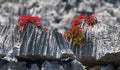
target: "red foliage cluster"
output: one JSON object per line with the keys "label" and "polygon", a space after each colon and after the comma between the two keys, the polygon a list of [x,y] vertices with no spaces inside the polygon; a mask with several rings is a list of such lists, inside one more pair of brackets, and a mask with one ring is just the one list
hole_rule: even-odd
{"label": "red foliage cluster", "polygon": [[[31,23],[38,27],[40,27],[41,26],[39,22],[41,21],[41,18],[40,18],[36,16],[19,16],[18,20],[19,18],[19,23],[17,25],[18,30],[19,29],[23,27],[27,24]],[[48,30],[48,28],[43,29],[45,28],[42,29],[46,31]]]}
{"label": "red foliage cluster", "polygon": [[92,14],[90,17],[89,15],[87,19],[86,17],[86,22],[89,24],[93,24],[97,23],[97,21],[96,14]]}
{"label": "red foliage cluster", "polygon": [[50,30],[46,27],[42,29],[45,31],[47,31]]}
{"label": "red foliage cluster", "polygon": [[17,26],[19,29],[23,27],[24,27],[25,24],[32,23],[37,26],[41,26],[40,25],[39,21],[42,19],[36,16],[19,16],[19,24],[18,22]]}
{"label": "red foliage cluster", "polygon": [[84,34],[85,36],[86,29],[88,29],[88,27],[87,27],[84,29],[80,27],[80,25],[86,23],[90,25],[96,23],[97,23],[96,15],[92,14],[94,15],[88,16],[82,15],[78,16],[72,20],[71,24],[71,28],[67,31],[64,33],[64,37],[68,40],[72,39],[74,44],[77,45],[84,45],[83,40]]}

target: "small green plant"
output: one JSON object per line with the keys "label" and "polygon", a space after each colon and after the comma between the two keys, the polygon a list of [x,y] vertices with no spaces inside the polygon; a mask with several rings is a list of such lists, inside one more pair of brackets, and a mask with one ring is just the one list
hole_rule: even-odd
{"label": "small green plant", "polygon": [[88,67],[84,65],[82,67],[85,69]]}

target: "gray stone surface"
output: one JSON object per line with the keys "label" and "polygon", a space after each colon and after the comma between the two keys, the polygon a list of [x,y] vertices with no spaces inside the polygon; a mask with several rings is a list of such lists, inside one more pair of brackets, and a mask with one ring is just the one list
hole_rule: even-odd
{"label": "gray stone surface", "polygon": [[37,63],[32,63],[32,61],[30,62],[18,62],[20,61],[16,62],[11,62],[4,60],[0,59],[0,70],[70,70],[68,69],[73,70],[83,70],[82,65],[81,63],[76,60],[72,60],[67,62],[51,61],[45,61],[44,63],[40,64],[39,62]]}
{"label": "gray stone surface", "polygon": [[115,70],[113,66],[111,65],[107,65],[106,67],[102,67],[101,70]]}
{"label": "gray stone surface", "polygon": [[13,70],[26,70],[26,66],[24,65],[27,63],[23,62],[9,62],[5,60],[0,59],[0,70],[10,70],[8,69]]}
{"label": "gray stone surface", "polygon": [[[120,52],[117,53],[110,53],[112,54],[109,53],[102,57],[98,59],[97,59],[94,57],[89,56],[85,57],[81,57],[79,60],[82,64],[89,67],[100,66],[105,66],[105,70],[107,67],[106,66],[107,64],[109,69],[109,63],[111,67],[112,65],[114,69],[115,66],[116,68],[119,67],[120,63],[119,64],[120,60]],[[104,67],[103,68],[104,70]]]}
{"label": "gray stone surface", "polygon": [[66,54],[69,57],[70,54],[71,56],[71,57],[75,57],[73,56],[72,56],[73,54],[72,50],[70,49],[68,44],[63,37],[62,34],[58,33],[57,30],[47,31],[43,31],[38,28],[36,28],[36,27],[32,25],[28,25],[28,27],[24,29],[24,30],[21,36],[23,40],[22,39],[22,43],[20,47],[20,55],[38,55],[51,56],[56,58],[60,58],[64,55]]}
{"label": "gray stone surface", "polygon": [[76,60],[75,60],[68,62],[64,63],[52,62],[45,62],[42,67],[42,70],[83,70],[82,65],[81,67],[81,63]]}
{"label": "gray stone surface", "polygon": [[[85,14],[89,15],[92,13],[97,13],[98,15],[98,20],[100,20],[100,23],[90,28],[87,32],[85,38],[85,43],[86,43],[85,47],[76,47],[78,46],[72,47],[72,49],[74,53],[78,58],[84,56],[94,56],[95,58],[99,58],[103,56],[107,53],[113,53],[120,52],[120,27],[120,2],[119,0],[111,1],[113,0],[30,0],[32,1],[26,0],[18,0],[15,2],[7,2],[3,4],[1,4],[0,9],[0,54],[6,54],[7,61],[8,60],[13,59],[15,55],[24,55],[33,54],[31,55],[38,54],[51,55],[55,57],[60,58],[61,55],[55,54],[53,54],[53,52],[56,53],[55,51],[52,51],[56,48],[54,47],[51,48],[47,47],[43,47],[42,45],[46,45],[45,43],[39,46],[42,46],[41,49],[40,48],[41,47],[32,47],[36,44],[33,43],[37,43],[37,45],[38,45],[40,40],[42,42],[46,41],[41,38],[41,40],[37,39],[36,38],[41,36],[43,33],[43,37],[48,38],[49,34],[52,34],[52,30],[51,32],[47,32],[39,31],[36,26],[32,30],[28,28],[26,29],[30,32],[25,32],[27,36],[24,35],[24,33],[18,32],[17,33],[16,26],[17,22],[18,24],[18,19],[17,19],[19,15],[27,15],[38,16],[42,18],[41,24],[44,26],[48,26],[49,29],[52,29],[57,28],[59,32],[63,32],[69,28],[70,26],[71,19],[73,19],[76,15]],[[57,53],[61,54],[63,51],[64,53],[63,48],[67,48],[60,45]],[[62,40],[56,39],[56,40],[59,41],[54,44],[56,45]],[[40,49],[40,50],[41,51],[33,51],[32,49]],[[31,42],[31,40],[38,40],[38,42]],[[27,37],[27,43],[26,40],[23,41],[24,38],[25,40],[24,36]],[[55,36],[57,34],[53,34],[53,39]],[[49,50],[47,51],[45,50],[49,48]],[[51,54],[46,54],[50,52]],[[32,26],[29,27],[32,28]],[[59,33],[58,36],[60,36]],[[49,42],[52,43],[54,42]],[[36,53],[39,52],[41,53]]]}
{"label": "gray stone surface", "polygon": [[[18,22],[17,17],[20,15],[34,15],[38,16],[42,18],[41,24],[44,26],[46,26],[50,29],[52,29],[57,28],[59,32],[63,32],[70,27],[71,18],[72,20],[76,15],[85,14],[97,13],[98,15],[98,19],[100,22],[100,23],[89,29],[86,35],[85,42],[86,43],[85,48],[76,48],[76,46],[73,50],[75,54],[77,57],[86,56],[90,55],[95,57],[98,58],[105,55],[106,53],[110,53],[119,52],[120,46],[119,41],[120,27],[120,20],[119,22],[120,17],[118,16],[120,13],[120,4],[119,6],[120,1],[118,0],[114,1],[114,2],[110,0],[95,0],[97,1],[91,0],[68,0],[64,1],[60,0],[45,0],[47,1],[42,0],[36,1],[38,0],[31,0],[31,2],[30,2],[27,0],[26,1],[22,0],[18,0],[17,2],[7,2],[1,5],[0,12],[1,13],[0,18],[2,19],[0,25],[0,38],[2,39],[0,42],[0,47],[1,45],[0,51],[1,49],[0,53],[7,54],[9,57],[11,53],[12,54],[19,54],[17,53],[12,53],[16,51],[11,50],[14,49],[19,50],[20,46],[19,42],[15,43],[17,44],[12,44],[13,40],[12,37],[14,38],[14,32],[15,26]],[[17,41],[19,41],[18,39]],[[10,42],[11,44],[9,44]],[[3,50],[4,48],[4,52]]]}

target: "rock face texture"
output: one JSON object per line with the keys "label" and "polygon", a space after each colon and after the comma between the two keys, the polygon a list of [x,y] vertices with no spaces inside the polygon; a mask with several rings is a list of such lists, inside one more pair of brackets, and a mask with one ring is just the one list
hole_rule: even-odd
{"label": "rock face texture", "polygon": [[20,47],[20,55],[38,55],[51,56],[57,58],[65,57],[63,56],[66,55],[72,56],[73,54],[72,50],[69,49],[69,45],[68,44],[63,37],[62,34],[58,33],[57,30],[49,31],[43,31],[38,28],[36,28],[36,27],[32,25],[28,25],[28,27],[24,29],[23,33],[21,37],[23,37],[22,43]]}
{"label": "rock face texture", "polygon": [[75,60],[70,62],[64,63],[55,62],[45,61],[42,65],[38,64],[33,64],[35,63],[31,64],[24,62],[8,62],[4,60],[0,60],[0,65],[1,63],[0,69],[3,70],[9,70],[7,69],[16,70],[69,70],[67,69],[76,70],[83,70],[83,68],[82,68],[80,63],[79,62]]}
{"label": "rock face texture", "polygon": [[[58,28],[58,31],[61,32],[65,31],[70,26],[71,18],[72,20],[75,16],[83,14],[87,14],[88,15],[92,13],[96,13],[98,14],[98,18],[99,22],[98,24],[92,27],[87,31],[85,39],[85,44],[86,44],[84,48],[76,48],[76,46],[73,50],[75,54],[78,58],[82,56],[89,56],[89,55],[93,56],[97,58],[99,58],[107,53],[114,53],[119,52],[120,46],[119,41],[120,27],[119,29],[120,23],[119,25],[120,21],[119,22],[120,17],[118,15],[120,14],[119,12],[120,7],[119,5],[120,1],[118,0],[114,1],[114,2],[110,0],[96,0],[98,1],[91,0],[87,1],[89,0],[51,0],[47,1],[41,0],[39,1],[35,0],[31,0],[31,4],[29,1],[25,1],[19,0],[21,1],[17,2],[19,5],[15,7],[11,7],[11,3],[8,3],[10,8],[11,8],[16,11],[14,12],[10,11],[12,10],[7,10],[5,9],[9,7],[8,6],[4,4],[3,6],[2,4],[2,10],[5,10],[7,13],[12,13],[12,16],[14,16],[14,18],[19,15],[34,15],[42,17],[43,21],[41,22],[43,26],[47,26],[51,29]],[[22,7],[21,5],[22,2]],[[18,7],[17,9],[15,8]],[[4,14],[6,15],[5,12]],[[12,18],[11,20],[13,20]],[[2,22],[4,22],[3,20]],[[15,14],[17,15],[14,15]]]}
{"label": "rock face texture", "polygon": [[[54,30],[49,31],[45,31],[36,27],[32,24],[27,24],[23,29],[19,30],[18,31],[16,27],[14,28],[16,29],[12,31],[14,32],[10,34],[13,36],[9,37],[9,34],[5,40],[6,41],[2,43],[3,45],[7,43],[5,42],[8,41],[8,48],[10,48],[10,51],[9,56],[4,45],[3,49],[2,47],[2,51],[6,51],[6,53],[4,52],[6,55],[3,59],[3,60],[1,59],[1,65],[2,65],[0,69],[2,70],[6,70],[10,69],[15,70],[34,70],[67,70],[71,69],[72,70],[83,70],[82,65],[79,61],[76,60],[74,55],[72,51],[69,47],[69,45],[64,38],[56,29]],[[14,57],[15,58],[19,61],[17,62],[13,62],[5,61],[8,60],[13,61]],[[0,57],[2,58],[3,56]],[[5,58],[6,60],[4,60]],[[17,44],[19,45],[16,45]],[[12,46],[9,46],[10,45]]]}
{"label": "rock face texture", "polygon": [[[0,31],[0,54],[4,54],[7,55],[3,58],[10,61],[14,61],[17,59],[16,58],[21,61],[23,61],[26,63],[17,63],[21,66],[22,65],[27,64],[27,68],[31,67],[31,69],[29,70],[34,70],[34,68],[36,68],[35,70],[36,70],[42,66],[44,67],[48,67],[52,66],[53,68],[55,64],[56,64],[56,68],[60,68],[64,70],[69,66],[61,65],[61,61],[62,62],[70,61],[67,63],[73,65],[75,60],[76,64],[77,64],[75,58],[87,57],[91,56],[95,58],[99,59],[103,56],[108,53],[119,53],[120,51],[120,15],[120,0],[114,0],[116,1],[110,0],[29,0],[9,0],[13,2],[6,2],[2,4],[0,3]],[[85,46],[81,47],[76,46],[68,44],[63,38],[61,34],[59,33],[58,32],[64,32],[66,30],[70,27],[71,19],[78,15],[85,14],[89,15],[93,13],[97,13],[98,17],[99,23],[88,29],[84,39],[85,43]],[[32,25],[28,25],[28,27],[22,31],[22,30],[18,31],[16,28],[16,24],[18,23],[18,19],[16,18],[21,15],[27,15],[38,16],[42,18],[42,21],[40,22],[42,26],[46,26],[50,29],[52,29],[51,31],[47,32],[45,32]],[[35,64],[29,65],[25,62],[29,62],[31,61],[35,62],[40,61],[40,64]],[[57,33],[55,29],[56,27],[58,31]],[[42,63],[39,59],[40,59],[44,61]],[[50,62],[53,61],[58,61],[55,63],[56,62]],[[8,61],[8,67],[10,63]],[[11,64],[15,64],[16,66],[16,62]],[[45,60],[42,59],[45,57]],[[47,60],[49,61],[47,63],[46,59]],[[35,57],[34,59],[31,57]],[[48,69],[42,68],[46,70]],[[45,64],[46,65],[41,65],[43,64]]]}
{"label": "rock face texture", "polygon": [[120,65],[119,61],[120,61],[119,57],[120,59],[120,53],[110,53],[112,54],[109,53],[104,56],[97,60],[93,57],[84,57],[80,58],[80,62],[84,65],[92,67],[92,66],[101,65],[106,65],[110,64],[114,66],[114,67],[118,67]]}
{"label": "rock face texture", "polygon": [[[87,32],[85,38],[85,47],[81,48],[76,48],[78,47],[72,48],[72,49],[74,53],[78,58],[84,56],[93,56],[97,58],[99,58],[107,53],[113,53],[120,52],[119,50],[120,48],[119,40],[120,28],[120,17],[117,15],[119,15],[120,7],[119,5],[120,1],[118,0],[114,1],[114,2],[110,0],[95,0],[97,1],[91,0],[48,0],[50,1],[46,0],[31,0],[31,2],[28,1],[30,0],[23,1],[25,0],[19,0],[17,1],[13,0],[13,2],[7,2],[3,4],[1,4],[1,8],[0,14],[1,12],[0,18],[2,19],[0,25],[0,34],[1,32],[0,38],[2,39],[0,42],[1,45],[6,46],[8,46],[4,44],[4,45],[1,43],[5,42],[6,44],[10,42],[8,41],[5,41],[5,38],[7,38],[11,37],[14,31],[15,25],[18,23],[17,18],[20,15],[31,15],[38,16],[42,18],[41,24],[44,26],[46,26],[51,29],[57,28],[59,32],[63,32],[68,28],[70,27],[70,23],[73,18],[78,15],[85,14],[89,15],[92,13],[97,13],[99,22],[98,24],[90,28]],[[8,53],[9,52],[3,51],[4,53]],[[13,42],[14,41],[9,41],[11,42]],[[1,53],[2,51],[2,50],[0,51]],[[9,49],[10,51],[10,48]]]}

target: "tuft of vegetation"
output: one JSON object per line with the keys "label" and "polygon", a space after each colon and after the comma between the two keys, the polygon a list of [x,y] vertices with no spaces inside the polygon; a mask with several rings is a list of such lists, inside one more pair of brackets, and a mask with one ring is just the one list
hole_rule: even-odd
{"label": "tuft of vegetation", "polygon": [[4,54],[0,54],[0,58],[4,58],[6,56]]}
{"label": "tuft of vegetation", "polygon": [[[69,41],[72,39],[73,44],[76,45],[81,46],[79,45],[84,45],[83,40],[83,39],[85,36],[86,30],[91,26],[97,23],[97,21],[96,14],[93,14],[89,16],[83,15],[78,16],[72,20],[70,29],[67,30],[64,34],[65,39],[67,39]],[[85,27],[82,25],[87,25]]]}

